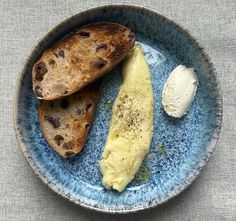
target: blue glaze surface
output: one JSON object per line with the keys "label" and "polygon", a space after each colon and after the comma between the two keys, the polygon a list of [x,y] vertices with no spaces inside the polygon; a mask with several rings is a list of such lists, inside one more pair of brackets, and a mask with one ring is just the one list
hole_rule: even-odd
{"label": "blue glaze surface", "polygon": [[[222,110],[222,102],[218,84],[214,70],[203,51],[189,34],[171,21],[152,11],[143,8],[131,6],[105,6],[85,11],[68,19],[52,30],[35,48],[25,65],[18,83],[15,102],[15,127],[20,146],[30,164],[40,178],[58,193],[74,202],[89,208],[107,212],[124,212],[135,211],[155,206],[178,194],[190,184],[199,172],[206,162],[213,150],[220,130]],[[39,102],[32,91],[31,76],[31,70],[33,65],[41,55],[44,49],[56,42],[59,38],[80,25],[101,20],[116,22],[126,25],[134,31],[137,41],[141,43],[151,71],[155,104],[154,109],[154,133],[150,151],[146,159],[146,163],[150,171],[151,177],[144,182],[134,179],[122,193],[105,190],[102,186],[98,162],[101,157],[109,127],[109,123],[111,116],[111,110],[104,109],[104,104],[108,101],[115,101],[121,82],[121,70],[119,65],[104,78],[101,97],[90,133],[86,144],[82,152],[73,157],[65,159],[56,154],[46,141],[40,129],[37,114],[37,109]],[[166,115],[161,106],[161,95],[164,84],[170,73],[179,63],[195,68],[199,81],[199,86],[193,103],[187,115],[180,119],[174,119]],[[165,146],[164,154],[156,148],[161,143]]]}

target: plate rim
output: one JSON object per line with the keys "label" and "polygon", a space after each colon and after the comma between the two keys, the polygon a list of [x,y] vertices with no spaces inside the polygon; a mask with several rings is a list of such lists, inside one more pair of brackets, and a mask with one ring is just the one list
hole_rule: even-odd
{"label": "plate rim", "polygon": [[[30,51],[24,62],[21,65],[20,73],[17,78],[14,96],[13,99],[13,114],[14,128],[17,140],[18,145],[24,156],[24,157],[36,175],[52,190],[56,193],[69,201],[88,209],[105,213],[116,214],[124,214],[131,213],[156,207],[166,202],[172,198],[178,195],[190,186],[200,173],[209,160],[216,147],[217,142],[219,138],[222,124],[223,112],[223,97],[220,82],[215,68],[208,54],[204,48],[192,34],[187,29],[177,22],[172,20],[156,11],[145,6],[134,4],[107,4],[93,7],[89,7],[83,10],[68,17],[60,22],[52,28],[44,35],[36,41],[36,43]],[[100,208],[92,206],[80,199],[75,199],[71,196],[63,192],[63,190],[58,187],[53,183],[49,181],[47,177],[39,168],[32,159],[28,152],[21,133],[21,129],[18,124],[17,120],[19,111],[18,108],[19,92],[21,87],[21,83],[29,61],[32,57],[34,50],[57,29],[64,25],[72,19],[81,14],[93,13],[93,11],[101,10],[105,8],[112,8],[110,7],[119,8],[125,8],[133,10],[141,10],[146,11],[154,16],[162,19],[166,21],[170,24],[175,26],[178,30],[184,32],[196,45],[200,50],[200,52],[204,57],[209,66],[215,82],[216,99],[217,107],[216,126],[212,134],[210,141],[206,147],[206,154],[204,158],[198,163],[197,168],[188,175],[185,180],[183,185],[169,193],[168,193],[166,197],[160,200],[152,200],[150,205],[144,206],[137,206],[133,208],[123,209],[118,210],[114,209],[104,206]]]}

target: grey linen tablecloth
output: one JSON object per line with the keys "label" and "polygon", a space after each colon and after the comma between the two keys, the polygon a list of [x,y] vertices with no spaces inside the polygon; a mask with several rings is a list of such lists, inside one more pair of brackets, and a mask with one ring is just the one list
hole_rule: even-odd
{"label": "grey linen tablecloth", "polygon": [[65,221],[76,220],[118,220],[148,220],[169,221],[173,220],[190,221],[194,220],[201,221],[236,220],[236,71],[236,1],[218,0],[204,0],[200,1],[188,0],[183,1],[177,0],[153,0],[119,1],[119,3],[129,3],[146,6],[159,12],[175,21],[180,23],[192,33],[206,49],[212,60],[218,73],[222,87],[224,99],[224,114],[222,132],[216,150],[202,173],[190,187],[176,198],[157,208],[135,214],[123,215],[109,215],[96,213],[85,209],[68,202],[53,192],[37,178],[25,160],[16,142],[12,119],[13,113],[13,94],[15,89],[16,81],[21,66],[38,40],[50,29],[67,17],[89,7],[118,2],[116,1],[94,1],[76,0],[66,1],[62,0],[40,1],[18,1],[0,0],[0,7],[0,220],[20,220],[24,221],[33,220]]}

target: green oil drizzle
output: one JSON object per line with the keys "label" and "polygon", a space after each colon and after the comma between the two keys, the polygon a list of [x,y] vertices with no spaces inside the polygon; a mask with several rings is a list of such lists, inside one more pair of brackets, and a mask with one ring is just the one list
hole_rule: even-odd
{"label": "green oil drizzle", "polygon": [[138,172],[135,177],[135,179],[137,182],[146,183],[149,179],[151,175],[150,169],[149,169],[145,160],[144,160],[140,167]]}
{"label": "green oil drizzle", "polygon": [[152,158],[155,154],[160,153],[161,155],[165,155],[166,154],[166,150],[164,144],[162,143],[158,143],[155,149],[154,149],[150,152],[148,156],[150,157],[148,158]]}
{"label": "green oil drizzle", "polygon": [[103,108],[107,111],[110,111],[111,110],[113,105],[113,101],[108,100],[103,104]]}
{"label": "green oil drizzle", "polygon": [[148,155],[146,159],[144,159],[144,160],[140,167],[138,172],[137,173],[135,177],[135,181],[141,183],[146,183],[149,179],[151,175],[151,172],[148,166],[147,165],[147,159],[151,160],[154,156],[157,153],[161,153],[159,154],[164,155],[166,154],[166,150],[164,144],[160,142],[161,143],[158,143],[156,148],[151,152]]}
{"label": "green oil drizzle", "polygon": [[166,153],[165,147],[163,143],[158,143],[157,148],[156,148],[160,153],[161,155],[165,155]]}

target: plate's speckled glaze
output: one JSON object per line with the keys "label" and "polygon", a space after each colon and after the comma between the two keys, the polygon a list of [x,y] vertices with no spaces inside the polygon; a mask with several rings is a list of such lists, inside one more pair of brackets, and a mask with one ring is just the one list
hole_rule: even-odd
{"label": "plate's speckled glaze", "polygon": [[[19,80],[15,98],[15,112],[14,116],[16,133],[22,150],[26,158],[38,176],[56,192],[74,202],[83,206],[101,211],[122,213],[140,210],[158,205],[178,194],[192,182],[206,162],[214,149],[220,130],[222,114],[222,100],[216,74],[203,50],[189,34],[177,25],[169,20],[153,11],[141,7],[126,5],[110,5],[87,10],[66,20],[49,32],[39,43],[32,52],[23,69]],[[99,21],[107,21],[118,22],[131,28],[136,34],[137,41],[141,42],[151,70],[155,101],[154,134],[150,152],[145,161],[150,171],[150,177],[147,181],[134,180],[123,193],[105,190],[102,186],[98,164],[104,145],[108,131],[111,114],[111,110],[104,108],[104,103],[115,100],[121,81],[120,70],[119,66],[112,70],[104,79],[101,97],[96,114],[94,123],[92,127],[84,150],[78,155],[68,159],[64,159],[55,153],[46,141],[39,127],[37,112],[38,101],[32,92],[31,77],[31,70],[34,63],[46,48],[50,46],[64,35],[80,25]],[[173,119],[167,116],[161,107],[161,93],[165,82],[169,74],[179,63],[195,68],[199,79],[199,85],[195,99],[188,114],[181,119]],[[162,144],[165,150],[156,148]]]}

